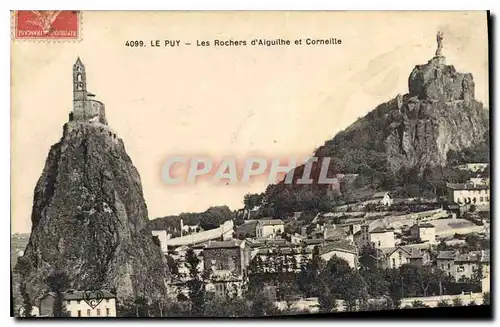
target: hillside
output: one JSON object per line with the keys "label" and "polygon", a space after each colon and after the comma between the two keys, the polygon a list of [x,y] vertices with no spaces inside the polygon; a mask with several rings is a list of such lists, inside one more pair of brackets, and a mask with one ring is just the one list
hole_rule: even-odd
{"label": "hillside", "polygon": [[[461,181],[465,177],[449,169],[451,165],[470,158],[489,162],[489,111],[474,97],[474,82],[472,74],[457,72],[453,65],[446,65],[444,56],[436,56],[423,65],[417,65],[410,74],[408,81],[409,91],[380,105],[317,149],[313,156],[321,158],[332,157],[327,177],[332,177],[338,173],[350,173],[359,174],[354,187],[374,190],[380,188],[390,189],[405,187],[416,193],[425,189],[430,180],[436,185],[428,185],[435,192],[446,180]],[[327,186],[317,184],[320,169],[320,165],[313,165],[311,178],[316,182],[312,185],[270,185],[266,191],[266,201],[279,212],[288,211],[328,208],[332,204],[331,199],[327,198]],[[302,175],[304,167],[300,166],[294,170],[294,181]]]}

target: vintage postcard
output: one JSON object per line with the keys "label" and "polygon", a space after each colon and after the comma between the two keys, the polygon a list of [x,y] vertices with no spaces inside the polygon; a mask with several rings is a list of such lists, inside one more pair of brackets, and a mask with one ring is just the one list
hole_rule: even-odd
{"label": "vintage postcard", "polygon": [[288,12],[46,11],[11,11],[11,192],[11,237],[12,315],[18,317],[240,317],[316,315],[355,317],[385,313],[424,316],[455,309],[453,315],[481,316],[490,311],[490,140],[488,11],[355,12],[301,11]]}

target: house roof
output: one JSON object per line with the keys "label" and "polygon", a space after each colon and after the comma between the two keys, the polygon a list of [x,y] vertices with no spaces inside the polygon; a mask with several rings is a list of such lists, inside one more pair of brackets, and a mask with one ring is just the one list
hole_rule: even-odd
{"label": "house roof", "polygon": [[438,260],[453,260],[455,257],[455,251],[439,251],[439,253],[437,257]]}
{"label": "house roof", "polygon": [[258,224],[260,224],[264,226],[275,225],[281,225],[285,223],[280,219],[260,219],[259,221],[258,219]]}
{"label": "house roof", "polygon": [[195,247],[199,248],[211,249],[222,248],[229,248],[240,247],[243,241],[235,239],[231,240],[223,241],[210,241],[200,244]]}
{"label": "house roof", "polygon": [[398,246],[396,247],[384,249],[382,250],[385,255],[389,256],[399,249],[400,249],[406,253],[407,253],[408,257],[417,259],[423,257],[423,253],[422,253],[421,249],[413,247],[405,246]]}
{"label": "house roof", "polygon": [[[81,291],[77,290],[70,290],[68,291],[63,293],[63,299],[66,300],[78,300],[91,299],[104,298],[102,299],[116,298],[116,296],[110,292],[106,290]],[[48,296],[56,297],[56,294],[53,292],[48,292],[43,298],[47,297]]]}
{"label": "house roof", "polygon": [[262,247],[264,248],[260,248],[257,250],[257,254],[261,254],[278,253],[285,255],[294,254],[298,255],[303,253],[305,249],[306,254],[308,253],[312,253],[312,249],[308,249],[289,247],[280,248],[270,247]]}
{"label": "house roof", "polygon": [[380,191],[382,192],[377,192],[371,197],[375,199],[378,198],[383,198],[384,196],[389,194],[389,192],[385,191]]}
{"label": "house roof", "polygon": [[322,239],[305,239],[304,242],[305,243],[308,245],[319,244],[323,243],[325,241]]}
{"label": "house roof", "polygon": [[415,227],[416,226],[420,228],[434,228],[435,226],[429,223],[422,223],[420,224],[415,224],[411,227]]}
{"label": "house roof", "polygon": [[393,230],[385,228],[378,226],[380,227],[377,227],[369,232],[370,233],[378,233],[393,232]]}
{"label": "house roof", "polygon": [[357,248],[357,247],[348,243],[342,242],[334,242],[336,243],[331,243],[321,246],[318,248],[319,252],[320,255],[334,251],[345,252],[356,254],[358,253]]}
{"label": "house roof", "polygon": [[447,188],[454,190],[485,190],[489,189],[489,186],[487,185],[478,184],[464,183],[447,183]]}
{"label": "house roof", "polygon": [[484,251],[472,251],[468,253],[464,254],[458,254],[455,259],[455,261],[464,262],[475,262],[479,261],[484,262],[490,262],[490,253],[489,249]]}

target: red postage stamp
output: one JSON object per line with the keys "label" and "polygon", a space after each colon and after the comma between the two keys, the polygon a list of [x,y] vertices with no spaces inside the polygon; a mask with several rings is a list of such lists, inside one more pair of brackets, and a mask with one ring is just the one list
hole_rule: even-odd
{"label": "red postage stamp", "polygon": [[14,34],[15,39],[24,40],[78,40],[80,37],[80,28],[81,20],[79,11],[59,11],[55,10],[51,11],[35,10],[29,11],[15,11]]}

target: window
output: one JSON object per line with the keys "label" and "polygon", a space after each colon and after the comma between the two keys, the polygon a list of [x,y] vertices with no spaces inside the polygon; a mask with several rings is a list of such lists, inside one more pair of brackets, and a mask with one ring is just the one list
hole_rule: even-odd
{"label": "window", "polygon": [[106,308],[106,316],[109,316],[109,308]]}
{"label": "window", "polygon": [[395,258],[392,258],[392,263],[394,269],[396,266]]}
{"label": "window", "polygon": [[78,310],[77,315],[78,313],[78,317],[81,317],[81,310]]}
{"label": "window", "polygon": [[89,309],[87,309],[87,316],[91,316],[91,310]]}
{"label": "window", "polygon": [[71,304],[71,301],[69,300],[67,300],[67,304]]}
{"label": "window", "polygon": [[399,254],[399,261],[402,261],[402,253],[401,252],[397,253]]}
{"label": "window", "polygon": [[77,81],[80,82],[81,82],[82,78],[81,74],[77,74]]}
{"label": "window", "polygon": [[106,303],[109,303],[109,299],[106,299]]}
{"label": "window", "polygon": [[81,300],[77,300],[77,304],[80,304]]}
{"label": "window", "polygon": [[98,307],[97,312],[97,316],[100,316],[101,315],[101,311]]}
{"label": "window", "polygon": [[451,267],[451,264],[449,262],[448,264],[448,269],[452,268]]}
{"label": "window", "polygon": [[216,284],[215,285],[216,293],[217,295],[221,295],[221,296],[225,294],[225,287],[224,283],[218,283]]}
{"label": "window", "polygon": [[463,266],[459,266],[458,268],[457,266],[457,272],[464,272],[465,268]]}
{"label": "window", "polygon": [[481,202],[483,202],[483,197],[480,197],[479,200]]}

